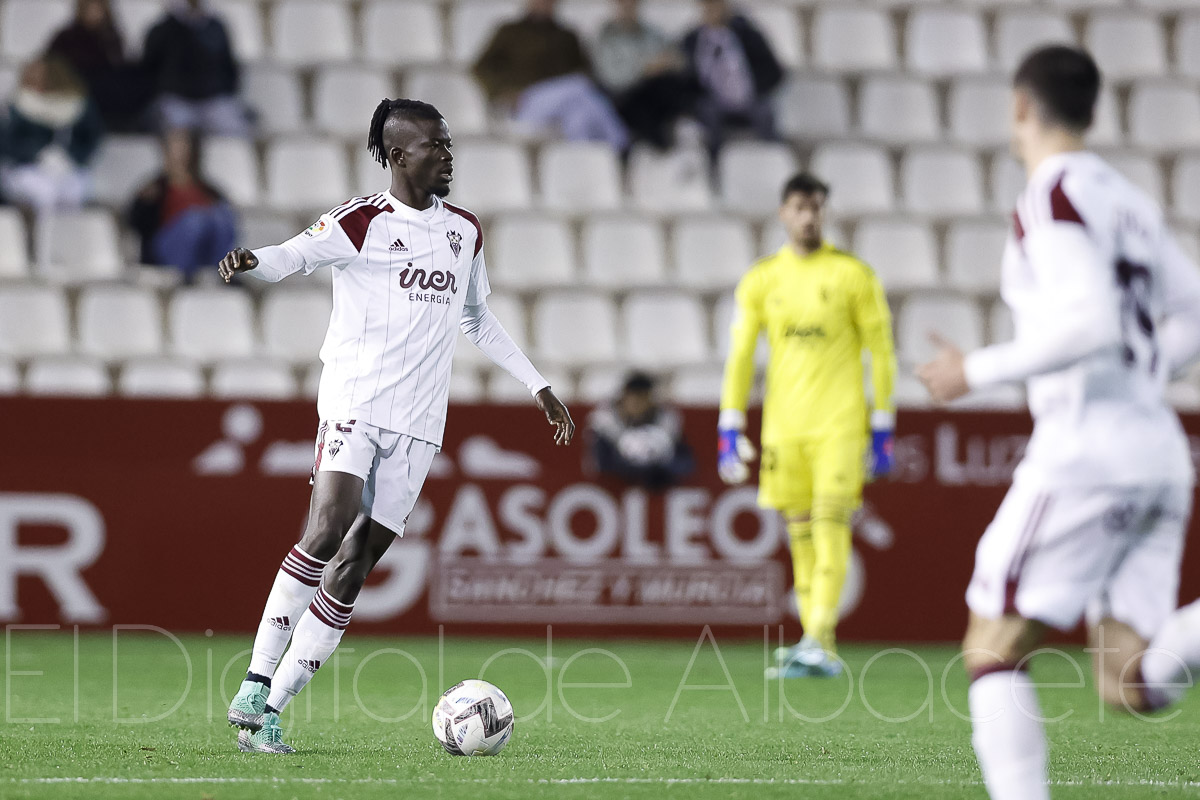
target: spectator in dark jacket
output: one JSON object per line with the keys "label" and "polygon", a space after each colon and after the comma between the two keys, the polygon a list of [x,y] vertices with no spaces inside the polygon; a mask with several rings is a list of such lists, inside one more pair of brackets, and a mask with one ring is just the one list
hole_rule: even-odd
{"label": "spectator in dark jacket", "polygon": [[705,128],[711,150],[717,153],[730,128],[748,127],[761,139],[776,139],[775,117],[771,94],[783,80],[784,72],[763,34],[745,17],[733,13],[727,0],[702,0],[703,23],[685,36],[683,47],[690,74],[699,91],[695,111],[697,118]]}
{"label": "spectator in dark jacket", "polygon": [[125,56],[122,36],[114,20],[110,0],[77,0],[74,19],[54,36],[48,48],[47,54],[60,57],[69,63],[86,84],[108,130],[126,132],[139,130],[149,97],[149,86],[139,66],[128,61]]}
{"label": "spectator in dark jacket", "polygon": [[143,263],[178,267],[187,281],[191,282],[198,270],[214,265],[235,246],[236,220],[233,210],[220,192],[200,177],[200,147],[197,133],[180,129],[166,133],[163,140],[164,171],[140,190],[129,212],[129,222],[141,238],[141,259]]}
{"label": "spectator in dark jacket", "polygon": [[169,13],[148,32],[144,45],[143,65],[155,88],[158,112],[164,129],[198,129],[208,133],[231,135],[247,135],[250,130],[246,109],[237,97],[239,73],[227,31],[222,21],[207,9],[207,0],[175,0]]}
{"label": "spectator in dark jacket", "polygon": [[630,484],[654,490],[661,490],[677,483],[694,470],[694,459],[690,448],[682,436],[682,421],[678,412],[659,403],[654,395],[655,381],[647,374],[635,372],[627,378],[620,396],[615,402],[597,409],[590,417],[588,427],[590,454],[596,468],[602,473],[617,477]]}

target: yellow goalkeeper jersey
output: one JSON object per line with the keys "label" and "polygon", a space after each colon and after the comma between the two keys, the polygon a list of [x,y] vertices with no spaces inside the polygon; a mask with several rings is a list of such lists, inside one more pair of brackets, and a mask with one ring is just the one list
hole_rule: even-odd
{"label": "yellow goalkeeper jersey", "polygon": [[755,370],[754,355],[760,331],[766,329],[770,350],[766,379],[762,440],[766,444],[842,435],[863,436],[868,426],[862,358],[863,348],[870,350],[876,411],[894,412],[892,397],[896,369],[890,312],[882,285],[869,267],[854,256],[827,243],[809,256],[801,256],[789,245],[758,261],[741,280],[736,291],[737,310],[731,328],[730,350],[725,370],[720,408],[745,411]]}

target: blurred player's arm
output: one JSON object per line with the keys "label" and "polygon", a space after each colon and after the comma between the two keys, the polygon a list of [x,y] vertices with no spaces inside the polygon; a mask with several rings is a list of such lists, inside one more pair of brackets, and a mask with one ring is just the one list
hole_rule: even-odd
{"label": "blurred player's arm", "polygon": [[742,483],[750,476],[746,463],[755,457],[754,449],[744,434],[746,423],[746,412],[755,370],[754,357],[759,335],[763,327],[763,291],[756,273],[752,271],[741,280],[736,291],[736,308],[730,330],[730,344],[724,372],[718,427],[718,471],[722,479],[728,483]]}
{"label": "blurred player's arm", "polygon": [[247,272],[259,280],[277,282],[296,273],[310,274],[317,269],[325,266],[344,267],[358,257],[359,251],[336,220],[329,215],[323,215],[313,226],[284,243],[251,250],[239,248],[226,255],[219,265],[220,276],[228,283],[235,273]]}
{"label": "blurred player's arm", "polygon": [[872,436],[873,475],[878,477],[891,471],[892,464],[895,420],[894,387],[897,368],[890,310],[883,286],[874,273],[864,266],[864,279],[856,298],[854,314],[861,341],[870,354],[874,400],[870,424]]}
{"label": "blurred player's arm", "polygon": [[1200,269],[1183,251],[1170,233],[1164,233],[1162,282],[1163,283],[1164,317],[1160,325],[1159,343],[1169,376],[1175,376],[1200,358]]}

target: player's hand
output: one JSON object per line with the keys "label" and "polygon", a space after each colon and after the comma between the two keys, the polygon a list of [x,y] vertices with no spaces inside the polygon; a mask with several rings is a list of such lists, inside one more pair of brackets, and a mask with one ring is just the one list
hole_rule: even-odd
{"label": "player's hand", "polygon": [[873,480],[886,476],[891,472],[894,462],[894,431],[890,428],[873,428],[871,432],[872,462],[871,467],[871,474]]}
{"label": "player's hand", "polygon": [[535,398],[538,408],[544,412],[548,421],[555,429],[554,441],[556,445],[570,445],[575,431],[575,425],[565,405],[555,396],[549,386],[538,392]]}
{"label": "player's hand", "polygon": [[740,429],[731,427],[718,428],[718,474],[722,481],[731,486],[747,482],[750,474],[748,464],[758,455],[753,445]]}
{"label": "player's hand", "polygon": [[966,395],[969,389],[965,371],[965,357],[961,350],[936,333],[930,333],[930,341],[938,348],[934,359],[916,369],[916,375],[926,387],[933,399],[940,403],[948,403]]}
{"label": "player's hand", "polygon": [[226,255],[219,264],[219,274],[225,283],[229,283],[236,273],[249,271],[255,269],[259,263],[257,257],[249,250],[245,248],[237,248]]}

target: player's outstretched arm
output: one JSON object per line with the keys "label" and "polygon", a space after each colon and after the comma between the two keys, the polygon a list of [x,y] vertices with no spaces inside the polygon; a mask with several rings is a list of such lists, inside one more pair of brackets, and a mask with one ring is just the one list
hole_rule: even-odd
{"label": "player's outstretched arm", "polygon": [[228,253],[221,261],[218,268],[221,277],[225,283],[229,283],[235,274],[256,269],[259,263],[258,258],[249,250],[245,248],[236,248]]}
{"label": "player's outstretched arm", "polygon": [[550,387],[547,386],[538,392],[535,397],[537,405],[545,414],[548,421],[555,429],[554,441],[558,445],[569,445],[574,437],[575,425],[566,406],[555,396]]}

